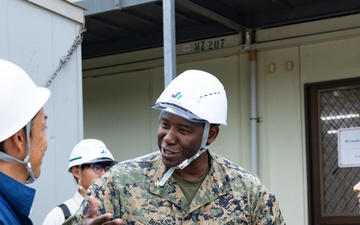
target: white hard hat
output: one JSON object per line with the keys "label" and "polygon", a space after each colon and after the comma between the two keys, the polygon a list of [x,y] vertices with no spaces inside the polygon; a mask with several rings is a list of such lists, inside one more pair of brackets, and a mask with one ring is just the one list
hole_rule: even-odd
{"label": "white hard hat", "polygon": [[96,139],[85,139],[81,141],[73,148],[69,159],[68,170],[70,173],[73,166],[78,166],[83,164],[87,164],[101,162],[116,162],[113,157],[111,153],[107,148],[105,144],[101,141]]}
{"label": "white hard hat", "polygon": [[226,93],[222,84],[216,77],[209,73],[198,70],[188,70],[175,77],[165,89],[157,100],[153,108],[162,110],[182,117],[195,122],[207,121],[211,124],[221,124],[226,125],[227,113],[227,100]]}
{"label": "white hard hat", "polygon": [[0,142],[2,142],[25,126],[36,114],[44,105],[50,96],[50,92],[48,89],[41,87],[37,87],[25,71],[18,66],[6,60],[0,59],[0,104],[2,108],[0,111],[0,122],[1,126],[0,133]]}

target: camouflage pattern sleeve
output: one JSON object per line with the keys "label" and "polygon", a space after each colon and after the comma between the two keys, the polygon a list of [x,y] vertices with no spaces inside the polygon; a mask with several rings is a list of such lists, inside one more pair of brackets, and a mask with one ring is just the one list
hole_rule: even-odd
{"label": "camouflage pattern sleeve", "polygon": [[279,207],[279,203],[275,196],[271,193],[262,185],[261,186],[260,184],[259,189],[257,196],[257,203],[254,209],[253,214],[253,219],[254,223],[252,224],[261,225],[265,225],[269,224],[276,225],[284,225],[285,223],[281,213],[281,211]]}
{"label": "camouflage pattern sleeve", "polygon": [[233,199],[236,199],[242,203],[238,204],[244,208],[239,210],[242,211],[240,218],[239,224],[268,225],[286,225],[280,209],[278,200],[261,182],[257,176],[226,159],[213,153],[211,153],[214,163],[214,172],[213,176],[215,180],[222,179],[217,177],[220,174],[226,174],[225,179],[224,186],[229,185],[229,193],[231,193]]}
{"label": "camouflage pattern sleeve", "polygon": [[104,176],[101,178],[93,181],[92,184],[87,191],[86,196],[79,209],[67,220],[62,225],[79,225],[83,224],[83,221],[89,206],[88,201],[89,196],[93,196],[97,199],[98,207],[98,211],[97,216],[101,215],[105,213],[111,213],[115,216],[112,218],[120,218],[120,207],[119,196],[115,188],[112,184],[111,180],[111,176]]}
{"label": "camouflage pattern sleeve", "polygon": [[[63,225],[79,225],[83,224],[83,221],[89,206],[88,203],[88,197],[93,196],[98,200],[98,216],[107,213],[112,213],[114,218],[123,218],[128,219],[129,215],[134,216],[135,220],[141,215],[141,203],[147,199],[148,191],[146,187],[148,187],[148,175],[149,171],[152,172],[157,169],[160,161],[158,154],[150,154],[145,156],[122,162],[114,166],[101,178],[93,181],[88,190],[85,198],[77,212],[68,219]],[[157,163],[149,163],[154,161]],[[141,197],[145,195],[145,199]],[[131,220],[127,220],[131,223]]]}

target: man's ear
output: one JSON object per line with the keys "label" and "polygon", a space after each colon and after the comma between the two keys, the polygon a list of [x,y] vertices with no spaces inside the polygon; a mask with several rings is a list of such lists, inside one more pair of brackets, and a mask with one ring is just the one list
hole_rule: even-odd
{"label": "man's ear", "polygon": [[27,150],[26,147],[27,144],[26,139],[26,135],[25,128],[20,130],[7,139],[6,139],[4,143],[4,147],[5,153],[15,158],[22,160],[22,159],[24,156],[24,151],[26,155]]}
{"label": "man's ear", "polygon": [[79,166],[73,166],[71,169],[71,171],[73,175],[77,181],[78,182],[80,178],[81,168],[80,170]]}
{"label": "man's ear", "polygon": [[207,141],[207,145],[209,145],[216,139],[219,132],[219,126],[214,124],[211,124],[210,126],[209,133]]}

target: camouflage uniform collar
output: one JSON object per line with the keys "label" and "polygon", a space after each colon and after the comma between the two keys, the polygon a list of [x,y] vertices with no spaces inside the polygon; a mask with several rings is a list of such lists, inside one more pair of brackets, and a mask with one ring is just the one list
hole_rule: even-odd
{"label": "camouflage uniform collar", "polygon": [[[217,156],[212,152],[208,150],[210,158],[210,169],[208,173],[200,187],[198,193],[194,197],[190,205],[189,212],[193,211],[200,207],[229,192],[230,188],[225,178],[226,174],[223,174],[220,169],[221,168],[217,160]],[[162,177],[168,168],[162,163],[161,155],[159,153],[159,157],[156,158],[157,163],[157,168],[154,172],[153,176],[149,176],[148,185],[149,183],[149,191],[154,194],[159,196],[175,204],[182,209],[186,210],[186,200],[180,188],[173,177],[170,177],[166,184],[162,187],[158,187],[156,184]]]}

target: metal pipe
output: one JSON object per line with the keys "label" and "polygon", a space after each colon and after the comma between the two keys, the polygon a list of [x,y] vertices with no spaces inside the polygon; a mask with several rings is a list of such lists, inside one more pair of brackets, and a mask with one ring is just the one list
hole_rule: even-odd
{"label": "metal pipe", "polygon": [[251,141],[250,145],[251,153],[251,170],[254,174],[258,174],[258,150],[257,141],[258,137],[257,132],[257,124],[258,120],[257,111],[257,70],[256,72],[257,59],[256,50],[252,48],[249,52],[250,75],[250,129]]}
{"label": "metal pipe", "polygon": [[175,32],[176,34],[175,27],[175,4],[174,0],[166,0],[162,1],[163,9],[163,25],[164,59],[164,86],[166,87],[176,76],[176,43],[175,38],[176,40]]}

